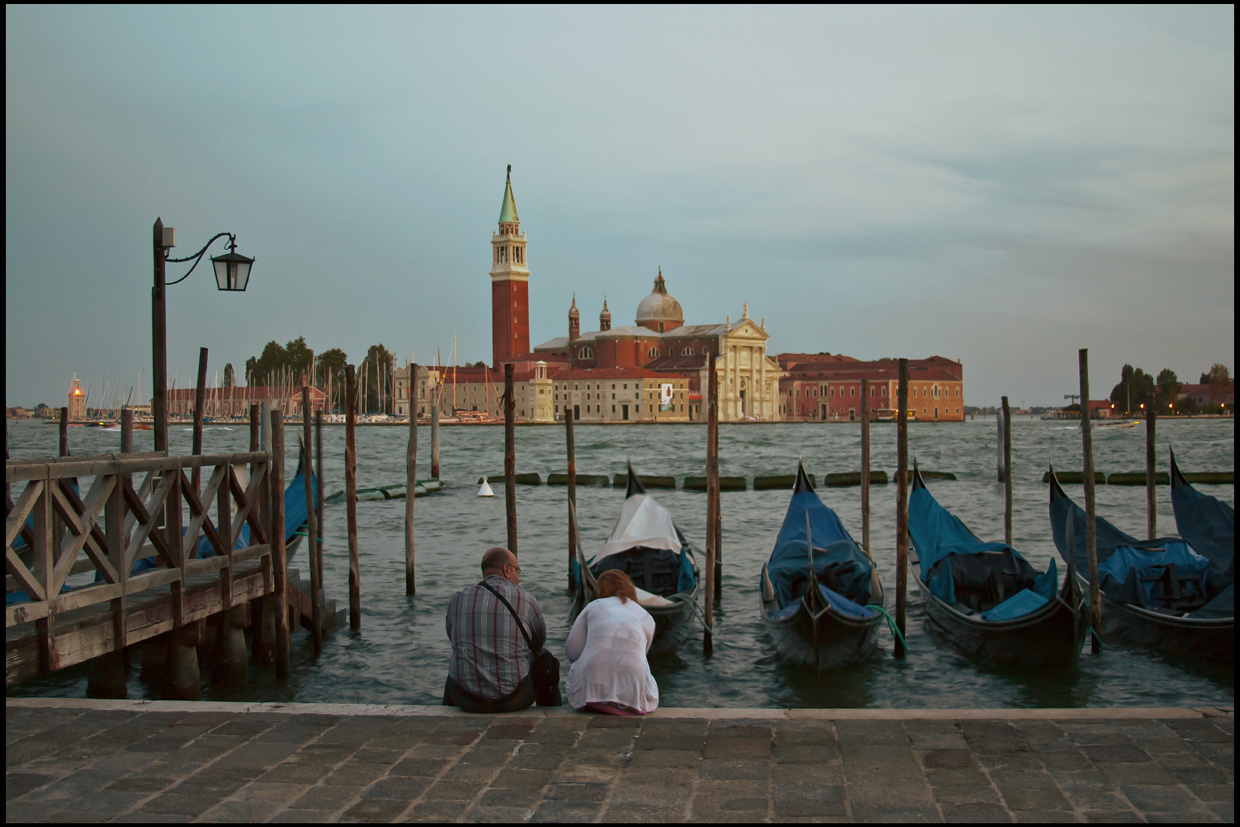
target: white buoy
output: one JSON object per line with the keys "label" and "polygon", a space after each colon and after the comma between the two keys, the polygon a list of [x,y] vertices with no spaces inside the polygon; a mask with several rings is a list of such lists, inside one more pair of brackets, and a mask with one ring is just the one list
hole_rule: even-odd
{"label": "white buoy", "polygon": [[494,495],[486,477],[484,475],[481,486],[477,494],[478,497],[493,497]]}

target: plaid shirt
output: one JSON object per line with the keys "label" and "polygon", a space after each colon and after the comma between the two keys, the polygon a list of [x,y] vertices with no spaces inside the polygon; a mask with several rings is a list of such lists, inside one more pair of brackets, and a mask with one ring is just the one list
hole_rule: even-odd
{"label": "plaid shirt", "polygon": [[[531,653],[524,637],[517,628],[512,613],[489,591],[481,585],[465,587],[451,597],[446,617],[447,634],[452,643],[452,653],[449,664],[449,676],[463,689],[476,695],[494,700],[511,693],[530,671]],[[503,595],[520,617],[523,627],[538,648],[546,641],[546,628],[536,597],[499,575],[487,575],[483,581]]]}

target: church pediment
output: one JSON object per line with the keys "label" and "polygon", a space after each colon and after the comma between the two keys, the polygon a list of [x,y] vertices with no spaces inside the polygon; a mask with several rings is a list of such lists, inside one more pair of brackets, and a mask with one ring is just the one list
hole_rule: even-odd
{"label": "church pediment", "polygon": [[768,333],[751,319],[741,319],[727,335],[732,339],[745,339],[763,341],[763,342],[770,338]]}

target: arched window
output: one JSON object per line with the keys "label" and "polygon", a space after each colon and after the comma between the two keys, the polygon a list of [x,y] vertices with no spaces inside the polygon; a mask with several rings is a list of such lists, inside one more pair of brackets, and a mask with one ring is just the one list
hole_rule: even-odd
{"label": "arched window", "polygon": [[689,356],[693,355],[693,351],[692,347],[685,347],[682,351],[682,356]]}
{"label": "arched window", "polygon": [[578,352],[578,359],[589,359],[593,358],[592,348],[587,347],[582,347]]}
{"label": "arched window", "polygon": [[655,347],[651,347],[648,351],[648,358],[655,358],[659,356],[659,350]]}

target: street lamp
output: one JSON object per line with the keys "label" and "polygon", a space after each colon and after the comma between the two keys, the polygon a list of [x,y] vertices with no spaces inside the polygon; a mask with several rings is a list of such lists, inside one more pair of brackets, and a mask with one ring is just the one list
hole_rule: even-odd
{"label": "street lamp", "polygon": [[[167,451],[168,432],[166,346],[166,316],[165,293],[166,286],[184,281],[198,265],[209,247],[217,240],[224,237],[228,237],[229,253],[212,258],[219,290],[227,292],[245,292],[254,259],[237,254],[235,250],[235,234],[220,233],[211,238],[203,248],[193,255],[182,258],[168,258],[168,251],[176,245],[175,228],[165,227],[158,217],[153,230],[154,284],[152,292],[153,334],[153,369],[154,391],[153,407],[154,431],[154,447],[156,451]],[[194,263],[185,275],[173,282],[165,282],[166,262],[181,263],[190,261]]]}

